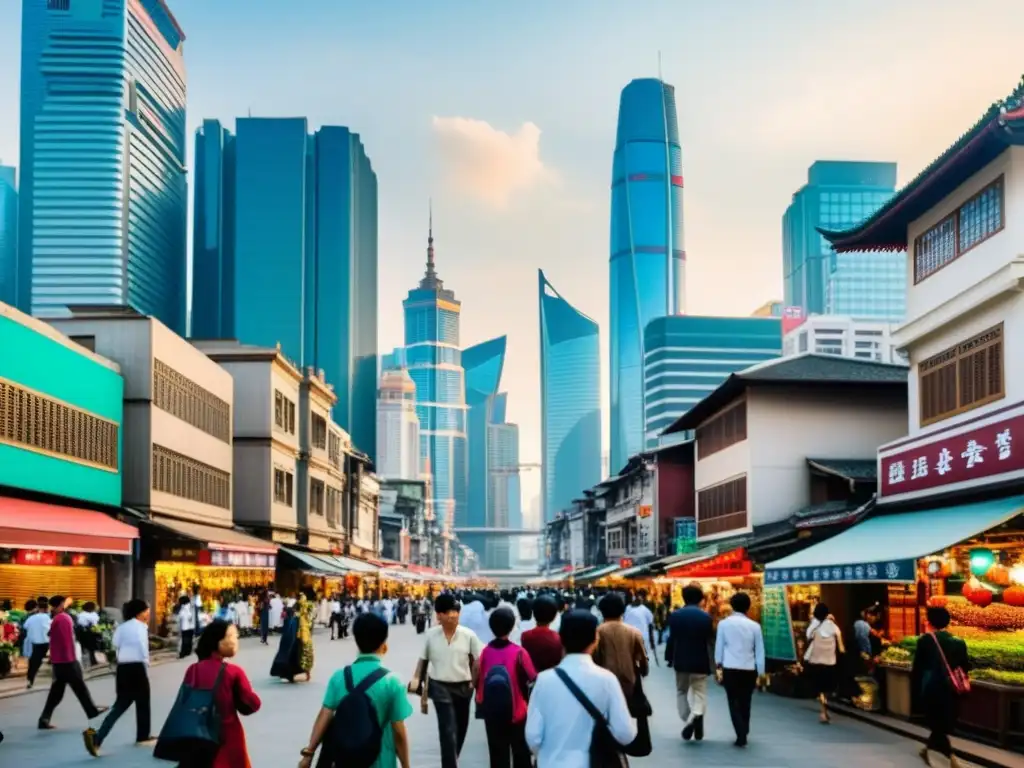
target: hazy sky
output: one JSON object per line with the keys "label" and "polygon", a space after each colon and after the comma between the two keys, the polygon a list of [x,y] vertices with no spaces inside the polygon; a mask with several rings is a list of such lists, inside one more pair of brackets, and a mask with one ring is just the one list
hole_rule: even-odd
{"label": "hazy sky", "polygon": [[[236,116],[307,116],[313,125],[344,124],[361,134],[380,180],[380,344],[382,352],[402,342],[401,301],[423,272],[428,200],[433,196],[439,273],[463,303],[463,345],[509,334],[504,387],[510,394],[509,417],[521,424],[522,458],[535,462],[540,454],[536,269],[541,266],[560,292],[607,330],[609,184],[619,91],[632,78],[656,75],[659,49],[664,79],[676,86],[684,165],[688,309],[692,314],[745,314],[781,293],[781,215],[815,159],[896,160],[902,185],[968,128],[991,102],[1008,94],[1024,71],[1020,40],[1024,27],[1024,1],[899,0],[733,0],[721,4],[687,0],[520,0],[514,3],[446,0],[167,0],[186,33],[190,132],[204,118],[219,118],[231,127]],[[0,0],[0,159],[17,163],[20,0]],[[524,481],[528,501],[537,488],[536,473]],[[607,336],[603,337],[604,389],[607,394]]]}

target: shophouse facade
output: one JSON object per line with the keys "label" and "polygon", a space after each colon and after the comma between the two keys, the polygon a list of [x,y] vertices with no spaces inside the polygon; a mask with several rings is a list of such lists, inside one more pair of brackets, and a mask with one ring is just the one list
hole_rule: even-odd
{"label": "shophouse facade", "polygon": [[138,516],[143,534],[134,567],[135,592],[154,599],[153,625],[159,631],[166,631],[165,622],[178,595],[198,584],[211,594],[240,583],[256,588],[272,580],[277,547],[234,529],[232,424],[234,396],[232,375],[156,319],[130,311],[106,308],[72,307],[72,317],[53,320],[53,326],[79,344],[118,363],[124,377],[124,428],[123,505]]}
{"label": "shophouse facade", "polygon": [[39,594],[66,594],[80,600],[118,605],[132,594],[130,565],[138,529],[119,520],[122,499],[124,382],[118,364],[81,346],[48,325],[4,304],[0,306],[0,424],[0,600],[10,600],[17,609]]}

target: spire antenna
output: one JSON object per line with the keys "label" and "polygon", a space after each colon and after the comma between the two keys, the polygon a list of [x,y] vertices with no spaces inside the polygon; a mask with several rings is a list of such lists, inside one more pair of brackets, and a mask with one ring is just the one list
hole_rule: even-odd
{"label": "spire antenna", "polygon": [[429,201],[428,230],[428,239],[426,272],[428,277],[435,277],[434,247],[434,241],[432,227],[432,197]]}
{"label": "spire antenna", "polygon": [[658,77],[659,81],[663,81],[662,72],[662,55],[660,49],[657,54],[658,68]]}

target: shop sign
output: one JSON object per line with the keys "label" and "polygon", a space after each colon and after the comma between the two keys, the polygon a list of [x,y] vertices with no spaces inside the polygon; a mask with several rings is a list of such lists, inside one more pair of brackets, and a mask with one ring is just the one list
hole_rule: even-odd
{"label": "shop sign", "polygon": [[634,563],[633,558],[621,558],[619,562],[619,568],[624,569],[633,567]]}
{"label": "shop sign", "polygon": [[696,551],[698,547],[697,542],[697,534],[696,519],[692,517],[675,518],[674,524],[675,554],[680,555]]}
{"label": "shop sign", "polygon": [[643,505],[638,505],[637,512],[637,517],[642,519],[651,517],[653,509],[652,510],[652,505],[645,505],[641,504]]}
{"label": "shop sign", "polygon": [[14,560],[14,564],[21,565],[55,566],[60,564],[57,552],[53,551],[35,550],[17,550]]}
{"label": "shop sign", "polygon": [[161,549],[160,560],[178,562],[197,562],[199,558],[199,548],[175,547],[165,547]]}
{"label": "shop sign", "polygon": [[[996,420],[981,426],[967,425],[917,443],[912,447],[897,447],[879,451],[879,496],[883,501],[978,480],[995,478],[1012,473],[1024,471],[1024,415],[1021,408],[1015,408],[1016,415]],[[1014,442],[1018,434],[1023,442],[1018,448]]]}
{"label": "shop sign", "polygon": [[826,566],[788,569],[782,568],[767,568],[765,572],[765,583],[775,585],[813,584],[822,583],[894,582],[913,583],[916,579],[916,561],[912,559],[881,562],[867,562],[845,565]]}
{"label": "shop sign", "polygon": [[786,587],[770,587],[766,586],[763,591],[763,604],[761,617],[765,654],[767,658],[785,661],[796,661],[796,651]]}
{"label": "shop sign", "polygon": [[224,567],[276,568],[276,556],[272,554],[218,550],[212,550],[202,552],[201,561],[209,560],[208,565]]}
{"label": "shop sign", "polygon": [[745,549],[741,548],[697,562],[682,565],[675,569],[669,570],[667,574],[670,578],[719,578],[740,577],[750,575],[753,571],[753,564],[746,554]]}

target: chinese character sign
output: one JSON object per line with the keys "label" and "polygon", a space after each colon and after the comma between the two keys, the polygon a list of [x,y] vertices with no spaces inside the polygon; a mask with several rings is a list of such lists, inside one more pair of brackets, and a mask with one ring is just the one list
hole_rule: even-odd
{"label": "chinese character sign", "polygon": [[[1006,420],[952,434],[942,435],[917,447],[888,449],[880,453],[880,496],[884,498],[1024,470],[1024,414]],[[1014,443],[1019,434],[1022,442],[1019,446]]]}

